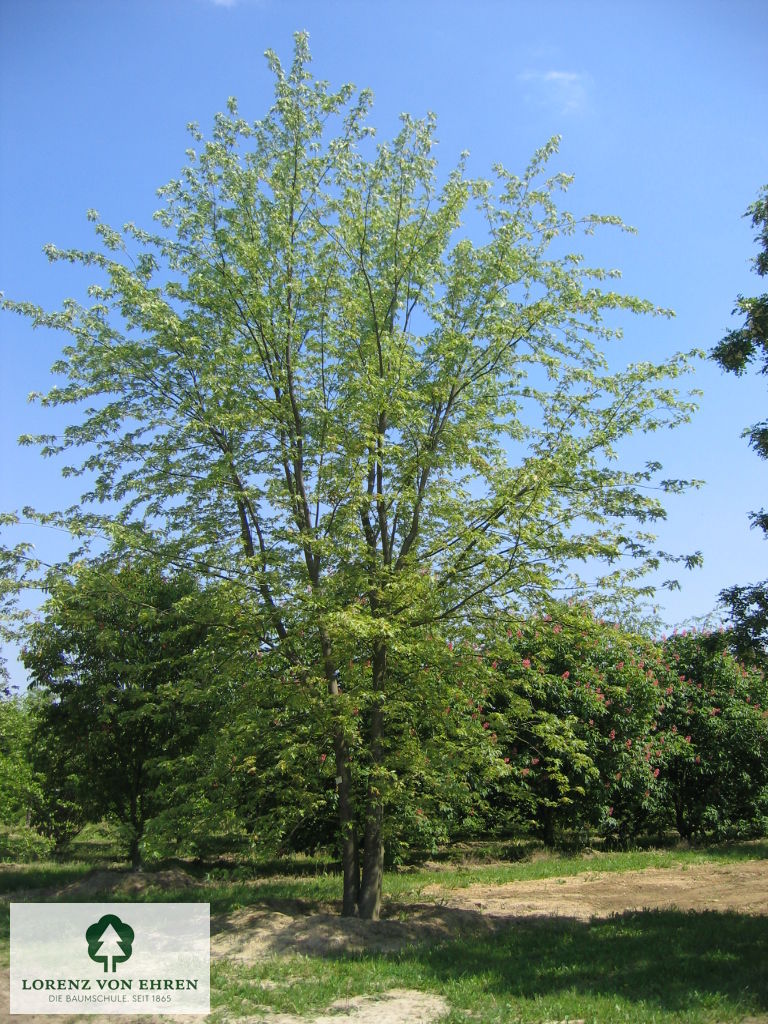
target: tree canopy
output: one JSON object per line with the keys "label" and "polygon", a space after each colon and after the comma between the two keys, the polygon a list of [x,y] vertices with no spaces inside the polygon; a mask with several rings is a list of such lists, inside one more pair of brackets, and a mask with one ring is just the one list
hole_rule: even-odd
{"label": "tree canopy", "polygon": [[580,588],[576,563],[609,563],[596,586],[642,588],[644,576],[664,559],[647,527],[665,514],[649,485],[675,492],[685,483],[661,479],[657,462],[629,469],[617,461],[617,446],[628,435],[676,426],[694,408],[673,383],[688,369],[686,356],[616,368],[603,349],[621,336],[618,315],[666,312],[615,287],[616,272],[591,267],[569,244],[574,233],[622,223],[614,216],[576,217],[558,206],[571,178],[546,171],[558,142],[543,146],[520,177],[497,165],[490,180],[469,176],[466,154],[441,178],[434,155],[436,120],[405,116],[394,139],[375,144],[367,120],[371,95],[312,80],[306,36],[298,34],[289,70],[269,51],[275,102],[263,120],[245,121],[232,98],[207,139],[195,124],[182,175],[159,190],[164,203],[153,232],[129,223],[117,231],[90,213],[102,246],[90,252],[47,248],[49,259],[84,265],[98,274],[87,304],[69,300],[59,312],[6,299],[5,306],[71,336],[55,369],[64,379],[39,401],[72,407],[77,416],[61,436],[25,438],[48,454],[72,453],[79,458],[65,471],[88,480],[81,504],[58,518],[70,529],[109,535],[118,548],[149,550],[158,560],[229,581],[279,685],[299,689],[327,720],[333,755],[345,878],[344,912],[378,916],[386,816],[409,769],[399,752],[444,678],[483,691],[482,673],[441,669],[448,643],[476,622],[566,588]]}
{"label": "tree canopy", "polygon": [[140,845],[146,822],[162,808],[164,791],[160,783],[173,759],[193,749],[201,733],[209,724],[216,695],[208,681],[214,661],[206,650],[210,613],[194,580],[188,576],[167,577],[153,564],[135,563],[116,568],[105,562],[80,569],[71,579],[62,578],[52,585],[43,620],[29,627],[22,658],[40,695],[33,721],[32,761],[45,782],[36,815],[43,828],[59,840],[80,829],[85,821],[112,815],[128,829],[132,863],[140,864]]}
{"label": "tree canopy", "polygon": [[[754,363],[762,375],[768,373],[768,292],[751,297],[738,296],[734,312],[744,317],[742,325],[729,331],[713,349],[711,355],[725,370],[741,376]],[[730,611],[733,637],[737,648],[742,655],[763,658],[768,638],[768,580],[752,585],[739,585],[723,590],[720,595],[721,601]],[[761,276],[768,275],[768,184],[763,186],[756,201],[748,207],[746,213],[757,232],[755,240],[760,248],[753,262],[756,273]],[[743,431],[751,446],[761,458],[768,458],[768,421],[761,421]],[[768,534],[768,512],[763,508],[750,515],[753,524]]]}

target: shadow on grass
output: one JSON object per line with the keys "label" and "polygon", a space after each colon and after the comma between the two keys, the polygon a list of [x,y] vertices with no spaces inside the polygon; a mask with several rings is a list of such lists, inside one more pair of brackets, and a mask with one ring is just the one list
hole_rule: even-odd
{"label": "shadow on grass", "polygon": [[535,1000],[570,992],[583,997],[618,997],[631,1003],[640,1002],[667,1011],[687,1011],[724,1000],[752,1013],[768,1011],[768,919],[756,916],[715,912],[645,911],[584,924],[572,920],[522,919],[492,936],[450,942],[400,954],[402,960],[414,960],[441,990],[453,982],[481,979],[482,989],[493,998]]}
{"label": "shadow on grass", "polygon": [[45,889],[62,886],[81,880],[94,871],[94,867],[89,863],[71,863],[59,864],[46,862],[17,865],[0,865],[0,899],[20,890],[30,890]]}

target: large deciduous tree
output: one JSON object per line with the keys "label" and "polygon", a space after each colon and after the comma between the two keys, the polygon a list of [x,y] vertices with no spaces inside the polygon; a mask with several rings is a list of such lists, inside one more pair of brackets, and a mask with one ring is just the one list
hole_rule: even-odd
{"label": "large deciduous tree", "polygon": [[[479,669],[444,667],[449,642],[478,617],[574,582],[576,561],[614,563],[604,582],[635,581],[661,559],[644,527],[664,513],[646,488],[660,467],[624,468],[615,461],[616,445],[629,434],[676,425],[692,411],[670,382],[686,370],[685,357],[615,369],[602,351],[618,335],[617,312],[653,314],[662,310],[610,287],[615,273],[592,268],[569,249],[568,236],[620,221],[612,217],[575,218],[556,204],[570,178],[544,172],[557,143],[543,147],[520,178],[498,165],[491,180],[468,177],[465,157],[441,180],[436,172],[434,120],[405,117],[394,140],[376,145],[366,121],[371,97],[311,79],[306,36],[298,35],[291,69],[267,53],[275,79],[275,103],[262,120],[248,123],[231,100],[207,140],[193,124],[194,148],[180,177],[163,188],[157,230],[112,229],[91,214],[103,246],[97,251],[48,250],[49,258],[87,265],[100,274],[88,305],[69,301],[59,313],[9,301],[6,305],[72,337],[56,367],[65,381],[42,398],[43,405],[73,405],[80,413],[61,437],[41,439],[44,453],[84,452],[69,472],[89,474],[93,485],[67,523],[80,531],[96,529],[238,584],[253,603],[250,626],[282,675],[292,706],[301,694],[323,719],[334,766],[344,878],[343,913],[375,918],[379,911],[387,814],[414,776],[434,762],[420,741],[425,711],[441,714],[459,692],[478,702],[487,683]],[[475,746],[503,764],[478,724]]]}
{"label": "large deciduous tree", "polygon": [[[742,325],[729,331],[712,350],[712,357],[727,371],[742,375],[751,365],[756,365],[762,374],[768,373],[768,292],[751,297],[738,296],[734,313],[743,317]],[[768,579],[756,584],[730,587],[720,593],[721,600],[730,612],[734,642],[741,656],[764,659],[768,640]],[[745,211],[757,232],[755,239],[760,248],[754,260],[754,269],[761,276],[768,276],[768,183],[762,187],[757,200]],[[768,421],[762,421],[744,430],[751,446],[761,458],[768,458]],[[768,511],[762,509],[751,514],[752,523],[768,534]]]}

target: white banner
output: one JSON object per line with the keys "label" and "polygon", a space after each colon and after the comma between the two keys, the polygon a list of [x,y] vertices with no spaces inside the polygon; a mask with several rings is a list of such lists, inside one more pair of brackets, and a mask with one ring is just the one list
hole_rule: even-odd
{"label": "white banner", "polygon": [[210,1012],[210,905],[193,903],[12,903],[10,909],[10,1013],[15,1014],[204,1014]]}

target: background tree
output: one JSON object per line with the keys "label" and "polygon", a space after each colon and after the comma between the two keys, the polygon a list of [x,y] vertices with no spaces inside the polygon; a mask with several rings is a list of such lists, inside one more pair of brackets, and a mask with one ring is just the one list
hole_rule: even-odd
{"label": "background tree", "polygon": [[0,697],[0,791],[0,859],[25,859],[48,852],[50,845],[42,835],[30,826],[43,799],[42,779],[34,769],[32,761],[32,737],[34,729],[34,702],[28,697]]}
{"label": "background tree", "polygon": [[[768,373],[768,292],[747,299],[739,294],[734,312],[744,317],[741,327],[730,330],[712,351],[712,357],[726,370],[741,376],[754,363],[762,374]],[[723,590],[720,595],[721,600],[730,613],[733,638],[740,656],[764,659],[768,640],[768,580],[752,585],[736,586]],[[761,276],[768,274],[768,184],[761,189],[758,199],[746,211],[757,231],[755,240],[760,248],[753,262],[755,271]],[[761,421],[744,431],[751,446],[761,458],[768,458],[768,421]],[[750,516],[753,524],[768,534],[768,512],[763,508]]]}
{"label": "background tree", "polygon": [[113,816],[129,830],[131,864],[141,864],[140,845],[147,821],[162,808],[163,780],[175,758],[191,750],[210,720],[212,704],[217,700],[203,649],[208,634],[203,596],[191,576],[168,577],[152,564],[129,563],[119,568],[103,563],[81,569],[70,579],[59,578],[52,586],[43,619],[30,627],[22,658],[35,687],[43,691],[31,744],[34,763],[45,779],[43,805],[39,812],[43,825],[60,841],[78,830],[84,822]]}
{"label": "background tree", "polygon": [[[661,313],[650,303],[605,286],[613,274],[589,267],[567,244],[575,230],[620,223],[615,217],[575,218],[555,203],[570,178],[544,172],[556,142],[539,151],[521,178],[497,166],[492,180],[469,178],[464,160],[440,183],[435,172],[435,120],[404,117],[397,137],[374,148],[365,119],[371,97],[311,80],[306,36],[299,34],[290,71],[268,53],[275,80],[275,105],[261,121],[246,122],[232,99],[208,140],[192,125],[194,148],[179,179],[159,190],[165,202],[155,234],[130,224],[118,232],[91,215],[104,247],[92,252],[47,249],[50,259],[79,263],[101,272],[89,306],[69,301],[59,313],[8,301],[4,305],[72,336],[56,368],[66,379],[41,401],[76,406],[79,416],[60,438],[40,438],[45,453],[88,452],[69,472],[93,475],[79,510],[62,517],[71,530],[97,530],[213,576],[227,577],[255,600],[252,631],[281,664],[275,676],[307,693],[307,706],[328,722],[321,754],[331,742],[344,876],[343,913],[378,916],[387,821],[405,790],[401,749],[416,734],[422,708],[433,708],[434,674],[414,672],[426,649],[444,648],[481,617],[564,585],[573,586],[576,560],[605,559],[614,565],[601,584],[634,584],[661,560],[644,528],[664,511],[644,488],[660,467],[618,468],[613,449],[624,436],[680,423],[692,410],[669,383],[687,369],[684,357],[613,370],[601,349],[621,332],[604,321],[606,312]],[[476,244],[467,237],[464,221],[483,225]]]}
{"label": "background tree", "polygon": [[670,637],[662,647],[663,658],[674,672],[658,715],[658,735],[653,743],[658,749],[662,788],[661,801],[682,838],[707,835],[717,839],[738,836],[764,835],[768,816],[768,683],[763,672],[743,664],[727,649],[728,637],[720,634],[710,635],[693,631]]}

